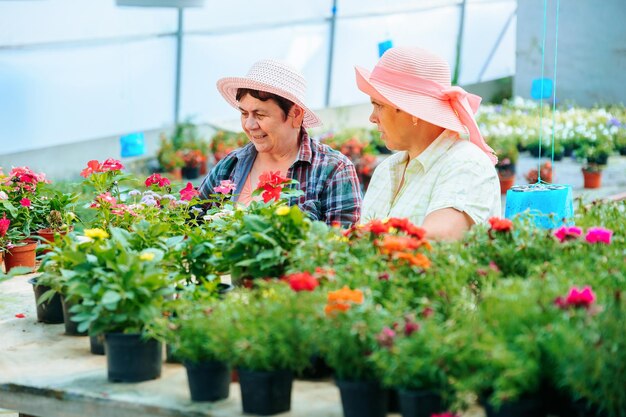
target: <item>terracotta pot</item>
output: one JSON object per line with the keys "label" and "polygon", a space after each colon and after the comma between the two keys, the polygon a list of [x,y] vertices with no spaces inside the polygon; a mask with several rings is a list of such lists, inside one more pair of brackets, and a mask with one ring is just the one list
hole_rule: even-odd
{"label": "terracotta pot", "polygon": [[6,272],[9,272],[13,267],[22,266],[31,268],[34,270],[35,267],[37,242],[28,241],[25,245],[12,248],[5,253],[5,264]]}
{"label": "terracotta pot", "polygon": [[513,175],[514,176],[505,177],[499,176],[501,192],[501,194],[506,194],[509,189],[515,184],[515,176]]}
{"label": "terracotta pot", "polygon": [[584,186],[585,189],[595,189],[601,187],[602,173],[601,171],[585,171],[583,168]]}
{"label": "terracotta pot", "polygon": [[[50,244],[54,242],[55,240],[55,235],[57,232],[60,236],[64,236],[68,233],[65,231],[56,231],[52,229],[48,228],[44,228],[46,229],[41,229],[37,231],[38,236],[42,237],[43,238],[43,242],[41,243],[46,243]],[[47,253],[51,251],[51,249],[45,249],[41,252],[44,254]]]}
{"label": "terracotta pot", "polygon": [[175,168],[174,170],[167,172],[167,177],[174,180],[182,180],[182,168]]}

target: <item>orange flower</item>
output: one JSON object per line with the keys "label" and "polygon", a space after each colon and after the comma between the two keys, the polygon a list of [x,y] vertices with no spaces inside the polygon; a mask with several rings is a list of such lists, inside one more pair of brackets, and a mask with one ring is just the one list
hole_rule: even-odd
{"label": "orange flower", "polygon": [[513,224],[511,220],[499,218],[497,217],[493,217],[489,219],[489,224],[490,222],[491,229],[497,232],[509,232],[513,229]]}
{"label": "orange flower", "polygon": [[328,302],[325,308],[325,314],[330,315],[337,311],[347,311],[351,307],[350,303],[359,304],[363,303],[364,298],[363,293],[359,290],[352,290],[345,285],[342,289],[334,291],[330,291],[327,296]]}
{"label": "orange flower", "polygon": [[396,259],[403,259],[408,261],[412,265],[420,267],[424,269],[428,269],[431,265],[430,260],[424,255],[420,253],[414,254],[404,252],[400,252],[395,254]]}
{"label": "orange flower", "polygon": [[406,250],[414,250],[420,247],[424,242],[420,240],[412,237],[395,236],[391,235],[386,235],[382,241],[378,243],[382,253],[386,254],[390,254],[396,252],[402,252]]}

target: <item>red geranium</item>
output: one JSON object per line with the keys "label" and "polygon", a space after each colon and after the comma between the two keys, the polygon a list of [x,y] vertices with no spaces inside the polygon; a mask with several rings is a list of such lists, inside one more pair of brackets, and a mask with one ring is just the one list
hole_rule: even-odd
{"label": "red geranium", "polygon": [[287,178],[281,176],[279,171],[273,172],[269,171],[262,173],[259,177],[259,182],[257,186],[257,190],[262,189],[263,191],[262,195],[264,203],[267,203],[272,200],[279,200],[281,192],[285,184],[292,182]]}
{"label": "red geranium", "polygon": [[87,163],[87,167],[81,171],[81,177],[87,178],[94,173],[98,173],[112,171],[116,171],[124,169],[124,167],[121,162],[112,158],[108,158],[101,164],[96,160],[91,160]]}
{"label": "red geranium", "polygon": [[4,214],[2,219],[0,219],[0,237],[4,237],[5,236],[7,232],[11,222],[9,218],[8,220],[6,217],[6,214]]}
{"label": "red geranium", "polygon": [[302,272],[300,273],[294,273],[287,276],[286,278],[290,286],[293,290],[297,292],[304,291],[312,291],[319,286],[319,281],[312,275],[308,272]]}
{"label": "red geranium", "polygon": [[189,201],[200,194],[193,186],[191,182],[188,182],[185,188],[184,188],[180,190],[181,200],[185,201]]}
{"label": "red geranium", "polygon": [[493,217],[489,219],[490,227],[491,225],[491,230],[493,230],[497,232],[509,232],[513,229],[513,224],[511,220],[494,217]]}
{"label": "red geranium", "polygon": [[155,173],[148,177],[145,181],[145,183],[146,187],[150,187],[151,185],[155,185],[159,187],[163,187],[171,184],[169,179],[166,178],[157,173]]}

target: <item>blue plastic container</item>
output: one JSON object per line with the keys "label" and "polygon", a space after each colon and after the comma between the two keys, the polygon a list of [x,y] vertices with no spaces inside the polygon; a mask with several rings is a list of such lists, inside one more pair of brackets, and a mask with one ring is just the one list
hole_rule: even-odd
{"label": "blue plastic container", "polygon": [[143,155],[145,152],[145,148],[144,135],[142,131],[138,133],[133,133],[125,135],[120,137],[121,151],[121,157],[130,157]]}
{"label": "blue plastic container", "polygon": [[393,43],[392,40],[386,40],[378,43],[378,47],[379,57],[383,57],[381,56],[389,49],[393,47]]}
{"label": "blue plastic container", "polygon": [[555,228],[564,225],[569,225],[573,224],[574,211],[571,185],[547,184],[534,184],[532,185],[517,185],[508,190],[506,196],[505,218],[510,219],[518,215],[524,216],[530,214],[532,219],[536,226],[547,228]]}

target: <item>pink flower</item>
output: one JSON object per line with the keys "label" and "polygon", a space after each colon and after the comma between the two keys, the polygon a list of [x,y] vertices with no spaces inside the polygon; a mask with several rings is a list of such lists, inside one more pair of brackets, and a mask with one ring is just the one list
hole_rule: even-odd
{"label": "pink flower", "polygon": [[18,318],[24,318],[26,317],[25,314],[21,313],[19,313],[15,314],[15,317]]}
{"label": "pink flower", "polygon": [[159,187],[163,187],[171,184],[169,180],[165,177],[162,177],[160,174],[156,173],[148,177],[145,181],[146,188],[152,185],[156,185]]}
{"label": "pink flower", "polygon": [[611,243],[611,239],[613,232],[612,230],[606,229],[599,227],[595,227],[593,228],[589,228],[585,237],[586,241],[589,243],[602,243],[609,244]]}
{"label": "pink flower", "polygon": [[2,219],[0,219],[0,237],[4,237],[5,236],[7,232],[11,222],[10,220],[6,218],[6,214],[4,214]]}
{"label": "pink flower", "polygon": [[570,227],[566,226],[562,226],[554,232],[554,236],[562,243],[568,240],[576,240],[582,234],[582,230],[580,228],[573,226]]}
{"label": "pink flower", "polygon": [[101,164],[100,169],[101,172],[111,171],[115,171],[124,169],[124,167],[119,160],[116,160],[112,158],[108,158]]}
{"label": "pink flower", "polygon": [[393,346],[393,342],[396,335],[395,331],[388,327],[384,327],[381,331],[376,337],[376,339],[378,342],[380,346],[390,348]]}
{"label": "pink flower", "polygon": [[110,192],[106,192],[101,194],[96,197],[96,200],[100,203],[107,203],[114,207],[116,206],[117,201],[115,197],[111,196]]}
{"label": "pink flower", "polygon": [[454,413],[448,412],[444,413],[438,414],[431,414],[431,416],[429,417],[457,417]]}
{"label": "pink flower", "polygon": [[576,287],[571,288],[569,293],[565,301],[568,306],[583,307],[588,308],[595,301],[596,297],[592,290],[590,286],[585,286],[581,291]]}
{"label": "pink flower", "polygon": [[30,200],[27,198],[22,198],[20,201],[21,206],[29,208],[31,207],[31,200]]}
{"label": "pink flower", "polygon": [[236,184],[233,182],[229,180],[222,180],[219,186],[215,187],[214,190],[216,193],[220,193],[224,195],[226,195],[230,193],[235,190],[236,190]]}
{"label": "pink flower", "polygon": [[421,313],[422,317],[427,318],[428,318],[434,314],[434,310],[430,307],[425,307],[422,311]]}
{"label": "pink flower", "polygon": [[181,200],[185,201],[189,201],[193,199],[194,197],[199,195],[199,192],[195,189],[193,187],[191,182],[188,182],[186,186],[186,187],[181,190],[180,189]]}

